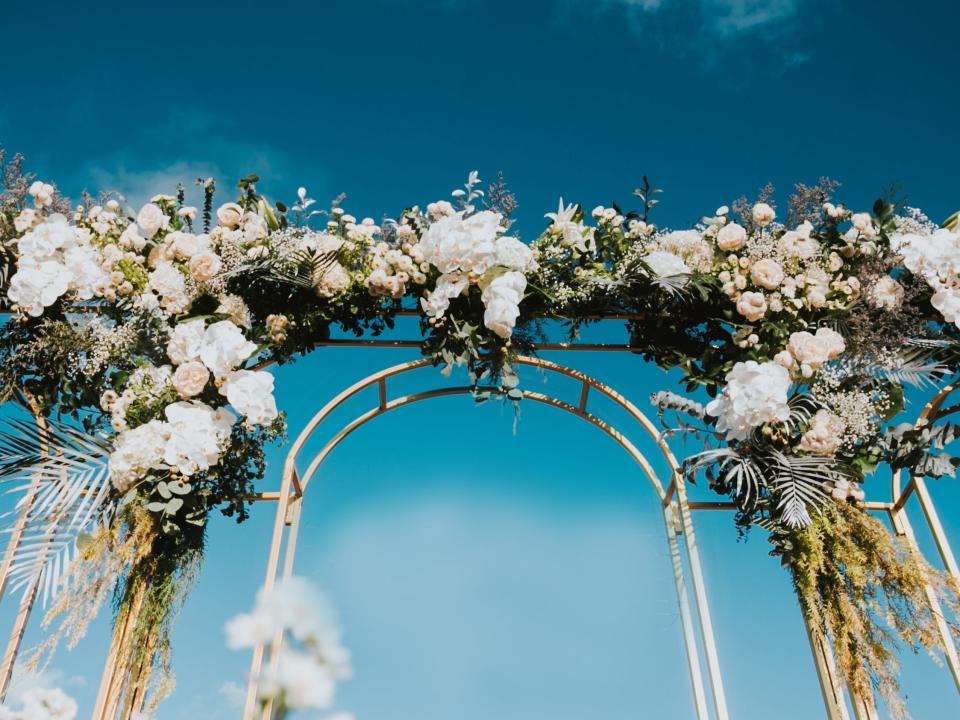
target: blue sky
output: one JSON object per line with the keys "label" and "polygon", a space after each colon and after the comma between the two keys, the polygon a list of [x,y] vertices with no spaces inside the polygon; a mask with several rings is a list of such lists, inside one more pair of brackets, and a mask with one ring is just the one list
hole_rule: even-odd
{"label": "blue sky", "polygon": [[[67,191],[119,189],[134,202],[201,175],[217,175],[225,189],[240,175],[257,171],[265,191],[288,202],[302,183],[321,201],[346,191],[351,212],[375,217],[442,197],[476,167],[486,180],[502,169],[520,199],[518,231],[530,241],[560,197],[591,206],[627,197],[644,173],[665,190],[657,221],[680,227],[770,180],[783,190],[826,174],[843,182],[842,201],[861,208],[895,181],[937,221],[960,207],[958,118],[956,29],[960,11],[946,3],[830,2],[815,0],[561,0],[522,3],[493,0],[370,0],[352,3],[277,2],[18,4],[4,9],[8,100],[0,105],[0,141]],[[453,398],[401,410],[360,430],[332,455],[308,499],[297,570],[325,586],[340,613],[357,668],[340,703],[363,720],[692,718],[670,567],[654,497],[635,465],[602,434],[552,409],[525,406],[515,434],[511,409]],[[707,514],[696,518],[732,717],[803,720],[823,715],[806,641],[787,580],[759,533],[738,544],[728,516]],[[159,718],[232,717],[229,683],[243,683],[248,657],[223,650],[222,623],[250,604],[264,567],[272,510],[260,507],[246,526],[213,521],[205,571],[177,626],[175,660],[180,687]],[[289,411],[292,435],[336,391],[371,371],[415,357],[411,351],[330,349],[278,372],[278,400]],[[594,374],[640,404],[675,379],[627,354],[547,356]],[[960,709],[948,673],[923,656],[905,661],[904,684],[917,720],[944,717]],[[100,620],[76,651],[56,657],[54,675],[90,709],[107,640],[107,623]],[[949,533],[960,539],[960,488],[945,480],[933,486]],[[397,393],[451,383],[429,369],[398,383]],[[524,384],[570,398],[576,389],[527,371]],[[623,341],[617,324],[591,331],[590,339]],[[375,401],[367,395],[336,416],[346,422]],[[275,450],[266,487],[275,485],[284,449]],[[873,481],[867,494],[884,499],[883,482]],[[0,609],[5,628],[13,619],[9,599]],[[597,411],[619,422],[626,419],[601,405]]]}

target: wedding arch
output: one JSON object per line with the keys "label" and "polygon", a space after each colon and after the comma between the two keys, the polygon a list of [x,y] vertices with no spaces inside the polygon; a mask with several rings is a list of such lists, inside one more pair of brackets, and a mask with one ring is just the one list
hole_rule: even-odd
{"label": "wedding arch", "polygon": [[[201,561],[207,517],[215,509],[242,522],[255,501],[278,505],[265,586],[291,572],[303,494],[327,455],[356,428],[395,408],[448,394],[542,403],[583,418],[619,443],[647,475],[664,511],[697,719],[729,717],[691,515],[697,510],[729,510],[739,532],[763,531],[791,577],[806,624],[829,719],[855,718],[875,719],[877,698],[894,718],[909,716],[898,687],[898,645],[942,655],[959,688],[960,574],[924,479],[953,477],[960,460],[948,452],[960,431],[949,419],[960,407],[947,404],[960,368],[960,215],[939,224],[887,194],[864,213],[833,202],[837,182],[797,185],[782,211],[775,208],[772,187],[720,207],[685,230],[659,229],[652,220],[659,192],[645,177],[633,194],[637,210],[561,203],[533,243],[523,243],[511,232],[516,200],[501,178],[483,190],[476,172],[449,199],[409,206],[394,217],[358,219],[345,211],[342,196],[322,211],[301,187],[292,205],[266,200],[252,175],[238,182],[236,198],[216,206],[214,179],[198,179],[199,207],[189,206],[184,185],[133,208],[111,193],[70,205],[51,184],[35,180],[4,156],[0,204],[0,283],[10,319],[0,327],[0,398],[26,406],[35,423],[8,418],[0,432],[0,479],[20,492],[0,570],[0,590],[24,589],[0,672],[0,696],[4,695],[36,599],[52,600],[44,622],[60,622],[30,657],[38,662],[63,638],[75,643],[110,593],[118,597],[114,633],[93,717],[106,720],[152,710],[170,689],[170,626]],[[424,358],[378,372],[341,392],[305,427],[287,458],[278,490],[264,490],[265,445],[285,433],[285,415],[274,401],[271,366],[335,344],[415,348]],[[663,390],[652,397],[661,430],[624,396],[589,376],[535,356],[540,350],[627,351],[681,372],[685,395]],[[312,432],[346,399],[371,388],[377,391],[376,406],[339,430],[304,469],[299,455]],[[627,412],[666,460],[670,478],[659,477],[638,447],[588,405],[598,395]],[[390,398],[388,380],[430,365],[467,372],[468,384]],[[279,641],[255,648],[246,716],[272,717],[276,698],[263,688],[261,669],[276,671]],[[564,400],[525,388],[517,371],[523,365],[578,381],[580,397]],[[925,561],[905,510],[914,497],[932,534],[943,569]],[[610,319],[624,323],[628,338],[621,346],[580,343],[584,325]],[[939,390],[915,422],[902,422],[907,386]],[[401,317],[418,318],[421,338],[405,341],[383,339]],[[679,463],[666,442],[679,434],[695,437],[704,448]],[[687,481],[703,482],[723,500],[693,503],[686,496]],[[892,473],[890,496],[868,500],[862,485],[882,482],[881,467]],[[689,609],[684,560],[691,576],[697,623]]]}

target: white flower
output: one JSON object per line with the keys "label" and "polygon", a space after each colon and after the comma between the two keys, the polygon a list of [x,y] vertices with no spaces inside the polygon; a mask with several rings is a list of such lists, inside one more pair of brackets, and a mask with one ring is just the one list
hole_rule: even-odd
{"label": "white flower", "polygon": [[779,247],[787,256],[807,260],[811,259],[819,252],[820,246],[818,241],[810,236],[814,228],[810,222],[806,221],[793,230],[785,232],[780,238],[778,242]]}
{"label": "white flower", "polygon": [[802,437],[799,445],[800,449],[813,455],[828,457],[834,456],[843,442],[843,433],[847,429],[842,419],[828,410],[819,409],[812,419],[809,427]]}
{"label": "white flower", "polygon": [[887,276],[883,276],[870,288],[869,295],[870,299],[874,307],[889,310],[897,310],[902,304],[904,293],[904,289],[902,285],[891,277]]}
{"label": "white flower", "polygon": [[192,360],[179,365],[172,377],[172,384],[182,398],[189,398],[202,393],[211,374],[200,361]]}
{"label": "white flower", "polygon": [[431,317],[441,317],[449,307],[450,300],[460,295],[470,285],[467,276],[457,276],[450,274],[445,274],[440,276],[434,289],[425,297],[421,298],[421,305],[427,315]]}
{"label": "white flower", "polygon": [[465,218],[463,212],[443,217],[430,225],[419,244],[424,260],[435,266],[443,273],[449,273],[457,271],[470,272],[480,275],[496,264],[496,237],[502,217],[498,214],[491,211],[482,211]]}
{"label": "white flower", "polygon": [[723,226],[717,233],[716,238],[717,245],[721,250],[728,251],[733,251],[742,247],[746,240],[746,230],[740,225],[735,222],[732,222]]}
{"label": "white flower", "polygon": [[758,224],[760,227],[764,227],[772,222],[776,216],[775,212],[769,204],[765,203],[756,203],[752,209],[752,215],[754,222]]}
{"label": "white flower", "polygon": [[65,266],[53,260],[36,263],[22,262],[16,273],[11,278],[7,297],[28,314],[35,317],[42,315],[44,308],[51,305],[67,292],[72,276]]}
{"label": "white flower", "polygon": [[164,462],[171,467],[175,467],[184,475],[189,476],[208,469],[219,462],[221,449],[230,436],[231,428],[236,419],[234,415],[225,408],[214,410],[206,404],[196,401],[182,401],[167,406],[165,413],[170,434],[164,449]]}
{"label": "white flower", "polygon": [[23,709],[20,716],[23,720],[75,720],[78,709],[76,702],[59,688],[49,688],[35,687],[25,691],[22,695]]}
{"label": "white flower", "polygon": [[764,316],[767,311],[768,307],[764,294],[760,292],[747,291],[743,293],[737,302],[736,307],[737,311],[748,320],[752,322],[758,321]]}
{"label": "white flower", "polygon": [[176,365],[199,359],[201,344],[204,338],[205,326],[205,321],[201,319],[194,319],[175,325],[166,348],[168,356],[172,362]]}
{"label": "white flower", "polygon": [[586,227],[581,221],[572,220],[579,210],[577,204],[564,205],[562,197],[560,199],[557,213],[548,213],[544,216],[552,221],[550,231],[559,236],[562,244],[584,254],[594,248],[594,229]]}
{"label": "white flower", "polygon": [[768,290],[774,290],[781,284],[784,278],[784,271],[778,262],[770,258],[764,258],[754,263],[750,268],[751,278],[755,284]]}
{"label": "white flower", "polygon": [[493,279],[483,291],[481,298],[485,305],[484,320],[484,325],[499,336],[505,339],[510,337],[520,312],[519,305],[526,287],[526,279],[522,273],[513,271],[500,275]]}
{"label": "white flower", "polygon": [[787,349],[799,365],[804,377],[809,377],[816,371],[822,368],[825,363],[837,357],[845,351],[845,342],[840,334],[828,327],[822,327],[817,330],[815,335],[805,331],[796,332],[791,335],[788,341]]}
{"label": "white flower", "polygon": [[197,217],[198,209],[192,206],[184,206],[177,211],[177,216],[193,221]]}
{"label": "white flower", "polygon": [[49,217],[47,221],[37,226],[31,231],[22,236],[17,243],[19,255],[21,259],[27,258],[39,261],[50,258],[58,251],[67,249],[74,246],[78,242],[75,228],[69,225],[65,216],[57,214]]}
{"label": "white flower", "polygon": [[37,223],[41,217],[35,209],[31,208],[24,208],[14,220],[14,227],[17,232],[23,232]]}
{"label": "white flower", "polygon": [[169,225],[169,218],[159,206],[151,202],[143,206],[136,217],[137,224],[147,237],[152,238],[159,230],[166,229]]}
{"label": "white flower", "polygon": [[179,231],[172,231],[164,238],[164,242],[169,245],[173,257],[182,260],[188,260],[200,251],[204,244],[198,236],[191,233],[187,233]]}
{"label": "white flower", "polygon": [[219,225],[230,229],[234,229],[238,227],[243,217],[243,210],[237,203],[226,203],[217,209],[216,214]]}
{"label": "white flower", "polygon": [[272,698],[282,694],[286,705],[292,709],[326,709],[333,703],[335,680],[329,668],[309,654],[282,647],[276,667],[268,666],[259,678],[258,691],[260,698]]}
{"label": "white flower", "polygon": [[349,288],[351,281],[350,275],[346,268],[337,261],[329,263],[321,263],[314,274],[313,279],[314,288],[317,295],[322,298],[333,297]]}
{"label": "white flower", "polygon": [[28,193],[34,198],[34,202],[37,207],[44,207],[52,204],[53,198],[55,191],[54,187],[50,184],[39,181],[35,181],[28,187]]}
{"label": "white flower", "polygon": [[873,223],[872,218],[869,213],[856,213],[851,216],[851,222],[853,226],[858,232],[862,236],[866,238],[872,238],[877,235],[877,231]]}
{"label": "white flower", "polygon": [[266,425],[273,421],[278,415],[276,403],[273,396],[274,378],[270,373],[263,371],[238,370],[228,373],[220,387],[220,394],[225,396],[231,405],[251,424]]}
{"label": "white flower", "polygon": [[670,252],[657,250],[646,255],[643,259],[646,264],[657,278],[669,277],[690,274],[690,269],[682,258]]}
{"label": "white flower", "polygon": [[239,327],[229,320],[224,320],[212,324],[206,328],[199,349],[199,357],[218,379],[250,357],[257,349],[256,345],[246,339]]}
{"label": "white flower", "polygon": [[940,284],[940,275],[953,276],[960,272],[960,235],[947,229],[938,229],[928,236],[914,233],[895,235],[890,240],[892,249],[902,255],[904,264],[911,272],[922,276],[934,287]]}
{"label": "white flower", "polygon": [[784,422],[789,418],[788,393],[791,383],[789,372],[782,366],[774,362],[759,363],[750,360],[745,362],[737,362],[727,376],[723,392],[706,406],[706,413],[717,418],[717,430],[725,433],[730,440],[745,440],[754,428],[772,421]]}
{"label": "white flower", "polygon": [[103,260],[91,246],[78,246],[67,249],[64,253],[64,265],[71,277],[70,288],[76,292],[78,297],[83,300],[89,300],[101,289],[107,284],[107,278],[101,266]]}
{"label": "white flower", "polygon": [[114,449],[109,458],[109,469],[111,481],[116,489],[121,493],[125,492],[137,481],[145,476],[149,468],[162,460],[170,434],[169,426],[162,421],[153,420],[134,428],[120,433],[114,441]]}
{"label": "white flower", "polygon": [[189,267],[191,275],[197,282],[205,282],[211,280],[220,271],[222,264],[218,255],[209,250],[205,250],[198,253],[192,257]]}
{"label": "white flower", "polygon": [[935,309],[939,311],[946,321],[954,324],[960,326],[960,292],[955,288],[946,288],[938,291],[931,297],[931,303]]}
{"label": "white flower", "polygon": [[251,321],[250,310],[240,295],[229,294],[221,297],[219,305],[215,308],[215,313],[224,315],[235,324],[241,327],[249,329],[251,326]]}
{"label": "white flower", "polygon": [[529,269],[533,261],[532,252],[529,246],[513,237],[501,237],[496,240],[495,246],[496,256],[496,264],[504,266],[514,270],[523,271]]}
{"label": "white flower", "polygon": [[186,276],[174,265],[166,260],[158,263],[155,269],[150,273],[147,286],[160,296],[160,304],[168,313],[177,314],[188,311],[192,302],[186,292]]}

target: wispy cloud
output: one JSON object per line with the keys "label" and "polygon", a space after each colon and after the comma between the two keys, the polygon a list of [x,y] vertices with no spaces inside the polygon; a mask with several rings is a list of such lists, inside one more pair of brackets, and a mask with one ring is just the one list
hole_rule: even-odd
{"label": "wispy cloud", "polygon": [[690,13],[697,18],[701,28],[725,36],[741,35],[790,20],[797,15],[801,0],[692,0],[615,0],[602,0],[597,6],[608,10],[618,8],[629,14],[634,21],[653,18],[666,13]]}
{"label": "wispy cloud", "polygon": [[310,181],[314,189],[320,179],[293,178],[295,171],[290,157],[269,143],[259,143],[250,138],[248,128],[237,127],[232,118],[197,108],[179,108],[153,124],[142,127],[127,139],[123,146],[80,168],[73,184],[68,190],[73,193],[85,188],[92,192],[111,191],[122,193],[130,205],[137,206],[158,193],[172,193],[178,182],[184,184],[191,202],[199,202],[201,192],[193,183],[200,177],[217,177],[219,189],[229,189],[236,180],[253,172],[280,197],[288,184],[291,199],[298,184]]}

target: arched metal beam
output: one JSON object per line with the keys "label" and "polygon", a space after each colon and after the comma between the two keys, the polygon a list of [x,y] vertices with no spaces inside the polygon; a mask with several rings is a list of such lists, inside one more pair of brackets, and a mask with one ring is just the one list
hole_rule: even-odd
{"label": "arched metal beam", "polygon": [[[676,533],[682,529],[693,581],[702,641],[706,652],[715,716],[718,720],[727,720],[728,712],[706,595],[702,580],[702,570],[683,478],[678,463],[653,423],[632,403],[611,388],[580,372],[539,358],[520,357],[516,362],[565,375],[581,382],[580,400],[577,406],[541,393],[523,391],[524,398],[553,406],[587,420],[613,438],[641,465],[662,504],[676,580],[681,617],[698,718],[709,718],[700,672],[697,645],[692,629]],[[307,423],[287,455],[280,491],[277,496],[278,507],[264,588],[272,587],[277,577],[285,527],[290,526],[295,534],[304,491],[324,460],[337,445],[359,427],[385,412],[423,400],[472,392],[471,387],[447,388],[404,396],[393,400],[387,400],[386,381],[391,377],[418,369],[431,363],[425,359],[394,366],[373,374],[342,391],[329,402]],[[651,465],[639,450],[621,433],[609,424],[586,411],[588,395],[592,388],[607,397],[629,413],[654,441],[669,465],[672,477],[671,488],[676,490],[677,500],[672,503]],[[330,414],[352,396],[373,385],[378,385],[379,405],[344,426],[315,457],[302,477],[297,473],[296,460],[313,433]],[[263,665],[264,647],[254,649],[244,717],[253,718],[256,704],[254,681]],[[284,577],[292,572],[295,544],[290,537],[286,543]],[[282,638],[275,638],[270,656],[275,662]],[[269,704],[260,715],[269,719]],[[674,514],[679,513],[679,524]]]}

